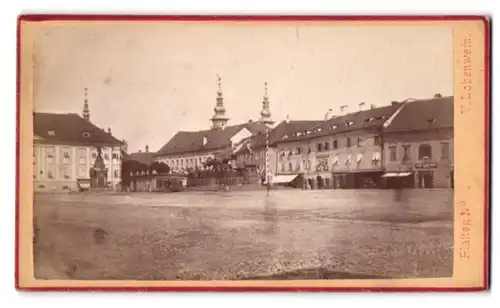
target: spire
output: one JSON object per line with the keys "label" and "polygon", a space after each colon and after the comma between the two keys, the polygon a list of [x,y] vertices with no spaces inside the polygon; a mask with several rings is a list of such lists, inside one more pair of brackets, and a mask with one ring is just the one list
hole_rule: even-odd
{"label": "spire", "polygon": [[275,123],[274,122],[271,117],[270,106],[270,104],[268,96],[268,91],[267,82],[265,82],[264,85],[265,86],[263,100],[262,105],[262,109],[260,113],[261,117],[259,121],[260,122],[266,125],[270,126]]}
{"label": "spire", "polygon": [[229,118],[225,115],[226,110],[223,103],[223,95],[221,85],[221,78],[218,74],[217,76],[218,82],[218,87],[216,101],[216,105],[214,109],[214,115],[211,119],[212,123],[212,129],[224,129]]}
{"label": "spire", "polygon": [[90,114],[88,102],[88,90],[86,87],[84,90],[84,104],[83,113],[83,117],[86,121],[90,121]]}

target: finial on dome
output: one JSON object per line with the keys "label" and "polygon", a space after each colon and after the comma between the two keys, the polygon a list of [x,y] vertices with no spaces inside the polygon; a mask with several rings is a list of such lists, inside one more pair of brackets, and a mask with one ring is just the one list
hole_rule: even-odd
{"label": "finial on dome", "polygon": [[219,74],[217,74],[218,86],[218,92],[221,93],[222,93],[221,86],[221,78]]}
{"label": "finial on dome", "polygon": [[88,121],[90,120],[90,112],[88,104],[88,88],[85,87],[84,90],[84,103],[83,114],[83,118]]}

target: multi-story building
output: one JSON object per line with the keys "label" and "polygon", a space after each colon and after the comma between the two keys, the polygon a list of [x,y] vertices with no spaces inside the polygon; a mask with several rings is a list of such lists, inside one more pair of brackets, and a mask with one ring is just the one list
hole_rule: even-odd
{"label": "multi-story building", "polygon": [[238,150],[244,140],[256,135],[265,133],[268,126],[273,123],[270,117],[269,105],[266,93],[263,104],[263,108],[260,121],[251,121],[236,125],[227,125],[229,119],[226,115],[226,110],[224,106],[222,92],[219,77],[219,87],[217,94],[216,105],[214,109],[214,115],[211,119],[212,123],[211,129],[198,131],[179,131],[156,153],[156,160],[168,164],[174,172],[186,172],[192,169],[202,169],[207,159],[214,158],[219,154]]}
{"label": "multi-story building", "polygon": [[383,157],[383,147],[381,127],[393,118],[401,107],[403,103],[393,102],[390,106],[372,107],[343,115],[330,118],[315,126],[285,134],[277,144],[278,151],[277,174],[302,174],[307,181],[307,185],[312,188],[352,188],[375,187],[381,186],[380,178],[384,170],[382,165]]}
{"label": "multi-story building", "polygon": [[453,187],[454,170],[453,166],[454,158],[453,144],[454,138],[453,130],[454,126],[454,97],[442,97],[438,94],[434,99],[413,101],[404,104],[397,116],[384,129],[384,138],[385,148],[384,163],[386,172],[383,176],[386,180],[387,187],[396,188],[448,188]]}
{"label": "multi-story building", "polygon": [[[120,172],[121,160],[121,141],[112,136],[110,130],[107,132],[90,122],[90,117],[87,99],[85,97],[84,117],[74,114],[34,113],[34,172],[35,190],[76,190],[78,186],[78,180],[91,180],[91,171],[99,169],[105,186],[113,187],[120,182],[121,176]],[[95,166],[96,162],[102,166]]]}

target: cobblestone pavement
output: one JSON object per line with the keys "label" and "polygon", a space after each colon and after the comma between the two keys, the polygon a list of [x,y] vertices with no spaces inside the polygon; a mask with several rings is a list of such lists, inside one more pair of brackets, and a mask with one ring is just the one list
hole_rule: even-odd
{"label": "cobblestone pavement", "polygon": [[193,192],[162,194],[157,193],[117,194],[40,194],[35,196],[36,235],[35,240],[35,274],[37,278],[195,280],[204,279],[282,279],[427,277],[448,276],[452,275],[453,213],[453,190],[408,190],[398,194],[389,190],[336,190],[314,191],[288,190],[272,191],[269,196],[263,191],[197,193]]}

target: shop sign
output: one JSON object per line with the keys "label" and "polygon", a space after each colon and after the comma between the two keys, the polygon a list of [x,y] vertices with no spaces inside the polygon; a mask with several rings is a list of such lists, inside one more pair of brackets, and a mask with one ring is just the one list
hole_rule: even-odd
{"label": "shop sign", "polygon": [[437,164],[435,163],[418,163],[416,164],[415,165],[415,169],[426,169],[437,168]]}

